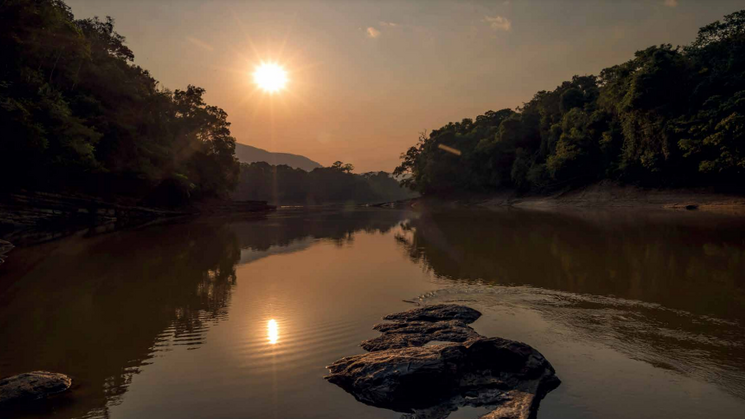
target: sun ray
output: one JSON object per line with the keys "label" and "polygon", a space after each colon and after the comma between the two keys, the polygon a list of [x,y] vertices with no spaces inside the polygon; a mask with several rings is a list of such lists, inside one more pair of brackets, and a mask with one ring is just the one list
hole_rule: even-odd
{"label": "sun ray", "polygon": [[260,55],[251,37],[246,29],[245,24],[240,20],[239,15],[232,7],[228,7],[237,25],[244,34],[251,50],[256,57]]}
{"label": "sun ray", "polygon": [[282,55],[294,28],[294,26],[297,20],[297,12],[293,13],[292,22],[288,27],[284,38],[282,42],[278,53],[279,57],[282,57]]}

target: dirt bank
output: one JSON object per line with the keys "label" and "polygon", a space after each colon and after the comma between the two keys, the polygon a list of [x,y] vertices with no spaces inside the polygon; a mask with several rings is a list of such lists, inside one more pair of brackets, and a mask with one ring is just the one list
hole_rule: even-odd
{"label": "dirt bank", "polygon": [[[601,182],[589,186],[548,195],[522,195],[509,191],[487,195],[474,195],[444,200],[447,205],[484,207],[488,208],[509,207],[532,209],[592,208],[619,208],[697,210],[721,212],[739,214],[745,214],[745,195],[725,194],[702,189],[647,189],[608,182]],[[424,202],[433,202],[428,197]]]}

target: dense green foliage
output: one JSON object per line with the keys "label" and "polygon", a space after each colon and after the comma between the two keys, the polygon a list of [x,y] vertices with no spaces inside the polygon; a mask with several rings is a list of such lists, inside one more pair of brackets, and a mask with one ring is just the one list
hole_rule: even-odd
{"label": "dense green foliage", "polygon": [[310,205],[351,202],[358,203],[380,203],[410,198],[415,195],[410,190],[401,187],[395,179],[385,172],[371,172],[360,175],[351,173],[353,165],[337,162],[331,167],[315,169],[309,172],[284,165],[273,166],[263,161],[249,164],[241,164],[240,182],[233,198],[239,200],[261,200],[282,205]]}
{"label": "dense green foliage", "polygon": [[227,195],[237,181],[239,166],[234,156],[235,140],[231,137],[226,113],[220,108],[208,105],[203,101],[204,90],[193,86],[172,92],[162,88],[147,71],[133,64],[134,54],[115,30],[112,18],[76,20],[63,0],[6,0],[0,3],[0,177],[2,188],[27,188],[123,195],[146,198],[150,195],[170,195],[180,200],[198,197]]}
{"label": "dense green foliage", "polygon": [[711,185],[739,187],[745,179],[745,11],[739,11],[701,29],[696,40],[687,47],[655,46],[637,52],[633,60],[604,70],[597,76],[576,76],[551,91],[541,91],[515,112],[507,109],[450,124],[421,136],[419,143],[402,155],[402,162],[394,174],[410,175],[401,182],[423,193],[438,194],[462,191],[487,191],[504,188],[538,192],[608,179],[648,186],[671,187]]}

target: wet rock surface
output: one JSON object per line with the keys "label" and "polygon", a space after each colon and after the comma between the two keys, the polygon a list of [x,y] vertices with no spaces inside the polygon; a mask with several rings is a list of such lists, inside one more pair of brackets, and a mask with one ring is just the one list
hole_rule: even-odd
{"label": "wet rock surface", "polygon": [[456,320],[429,322],[424,321],[381,323],[374,326],[374,330],[382,332],[381,336],[362,342],[361,347],[366,350],[372,352],[383,350],[423,346],[432,341],[453,342],[463,342],[479,336],[473,329],[463,322]]}
{"label": "wet rock surface", "polygon": [[72,384],[72,379],[64,374],[55,373],[43,371],[34,371],[0,379],[0,405],[29,402],[41,399],[64,392],[70,388]]}
{"label": "wet rock surface", "polygon": [[459,320],[467,324],[474,323],[481,315],[481,313],[469,307],[452,304],[438,304],[414,309],[403,312],[386,315],[383,319],[387,320],[408,321],[425,321],[430,322],[454,320]]}
{"label": "wet rock surface", "polygon": [[[498,338],[489,338],[481,336],[467,325],[480,317],[481,313],[468,307],[453,305],[434,305],[384,317],[397,322],[377,324],[374,329],[384,333],[380,337],[363,342],[362,347],[371,352],[344,358],[328,366],[330,374],[325,378],[351,394],[360,402],[405,413],[404,418],[429,419],[444,418],[461,406],[489,406],[495,409],[481,418],[496,419],[527,419],[536,416],[539,400],[560,383],[551,364],[536,350],[524,343]],[[432,341],[446,341],[435,345],[423,346]]]}
{"label": "wet rock surface", "polygon": [[10,242],[0,239],[0,264],[2,264],[5,260],[7,256],[7,253],[11,251],[14,247]]}

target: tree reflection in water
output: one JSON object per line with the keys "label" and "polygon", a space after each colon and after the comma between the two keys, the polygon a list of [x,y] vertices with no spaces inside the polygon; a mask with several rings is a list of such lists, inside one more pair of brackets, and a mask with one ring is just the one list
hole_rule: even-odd
{"label": "tree reflection in water", "polygon": [[[12,263],[3,264],[0,272],[3,282],[0,291],[0,342],[13,342],[13,347],[0,352],[0,377],[38,369],[67,372],[74,377],[76,388],[69,398],[27,414],[26,417],[47,416],[53,407],[58,417],[106,417],[110,406],[120,403],[133,377],[165,351],[198,349],[205,341],[209,327],[228,317],[231,292],[236,283],[236,267],[241,259],[241,251],[248,249],[260,252],[279,246],[286,246],[308,238],[334,241],[341,245],[352,240],[356,231],[388,231],[402,219],[400,213],[360,212],[331,215],[327,213],[310,213],[285,219],[280,214],[275,220],[229,223],[222,219],[153,227],[137,231],[115,233],[91,238],[73,237],[33,247],[15,249]],[[279,340],[277,329],[271,339]]]}
{"label": "tree reflection in water", "polygon": [[[232,287],[235,283],[235,265],[240,256],[237,238],[229,228],[194,224],[147,229],[136,233],[120,233],[88,239],[74,238],[26,249],[16,252],[18,271],[4,272],[4,279],[13,285],[3,292],[0,307],[0,341],[11,342],[23,350],[1,352],[2,375],[37,369],[73,372],[81,402],[69,416],[93,411],[105,416],[106,404],[117,403],[136,373],[159,352],[183,345],[192,350],[202,343],[209,325],[226,316]],[[23,266],[24,258],[39,262],[32,266]],[[33,255],[40,252],[44,258]]]}
{"label": "tree reflection in water", "polygon": [[408,223],[396,237],[411,259],[437,275],[465,285],[442,293],[438,298],[471,298],[496,307],[512,304],[540,312],[547,321],[570,328],[573,336],[607,344],[633,358],[689,376],[699,376],[739,397],[745,397],[745,330],[742,326],[745,316],[745,220],[713,215],[665,212],[657,214],[594,212],[573,215],[520,211],[484,212],[460,212],[425,213]]}

